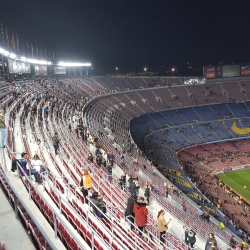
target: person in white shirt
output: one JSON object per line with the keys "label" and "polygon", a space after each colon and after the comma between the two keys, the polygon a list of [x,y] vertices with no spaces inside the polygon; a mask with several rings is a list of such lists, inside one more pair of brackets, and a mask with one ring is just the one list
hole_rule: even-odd
{"label": "person in white shirt", "polygon": [[35,157],[33,156],[38,155],[41,159],[41,152],[40,148],[41,140],[39,139],[38,138],[35,145],[33,145],[32,150],[32,157]]}
{"label": "person in white shirt", "polygon": [[31,161],[31,163],[33,167],[37,172],[41,173],[45,171],[46,171],[44,167],[42,166],[46,165],[42,162],[40,157],[39,157],[36,153]]}

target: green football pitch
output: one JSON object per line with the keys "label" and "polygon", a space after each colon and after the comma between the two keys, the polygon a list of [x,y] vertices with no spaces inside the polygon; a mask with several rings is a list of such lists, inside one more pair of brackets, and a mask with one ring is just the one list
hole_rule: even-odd
{"label": "green football pitch", "polygon": [[[226,184],[241,195],[243,197],[250,201],[250,168],[245,169],[237,170],[226,172],[224,174],[220,174],[216,176],[223,181]],[[245,191],[244,186],[246,186],[247,187]]]}

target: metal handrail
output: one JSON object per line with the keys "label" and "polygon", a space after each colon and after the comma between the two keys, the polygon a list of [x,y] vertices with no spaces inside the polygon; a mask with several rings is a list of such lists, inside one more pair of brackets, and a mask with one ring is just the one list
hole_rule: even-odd
{"label": "metal handrail", "polygon": [[[14,201],[15,215],[17,220],[18,218],[17,204],[17,200],[19,201],[24,208],[26,212],[27,212],[29,216],[35,224],[40,232],[44,238],[48,243],[51,249],[55,250],[57,249],[45,232],[36,219],[28,208],[26,204],[20,197],[14,188],[13,188],[8,179],[2,171],[0,168],[0,172],[2,176],[7,183],[8,185],[11,189],[14,195]],[[84,249],[86,249],[85,247]]]}

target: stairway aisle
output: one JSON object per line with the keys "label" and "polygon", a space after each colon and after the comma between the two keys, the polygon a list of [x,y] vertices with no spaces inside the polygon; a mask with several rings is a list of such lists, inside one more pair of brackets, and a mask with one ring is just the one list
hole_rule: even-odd
{"label": "stairway aisle", "polygon": [[4,194],[1,188],[0,189],[0,199],[1,203],[0,210],[0,223],[1,227],[0,234],[1,243],[3,244],[5,243],[8,249],[9,250],[23,249],[28,250],[34,250],[36,249],[31,240],[25,231],[22,225],[19,220],[16,220],[14,211]]}

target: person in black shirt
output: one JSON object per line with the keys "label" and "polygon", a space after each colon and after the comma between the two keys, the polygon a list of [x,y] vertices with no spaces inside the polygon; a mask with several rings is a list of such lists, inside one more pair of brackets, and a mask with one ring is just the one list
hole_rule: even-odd
{"label": "person in black shirt", "polygon": [[197,234],[191,229],[192,230],[186,229],[188,228],[184,226],[183,228],[185,232],[185,243],[192,248],[193,248],[196,241],[195,235]]}
{"label": "person in black shirt", "polygon": [[[134,212],[133,211],[134,206],[135,202],[137,199],[137,195],[132,195],[134,196],[129,197],[127,203],[127,205],[125,213],[125,217],[130,216],[126,219],[129,221],[134,224],[135,216]],[[130,225],[130,226],[131,231],[134,227],[133,225],[129,223]]]}

